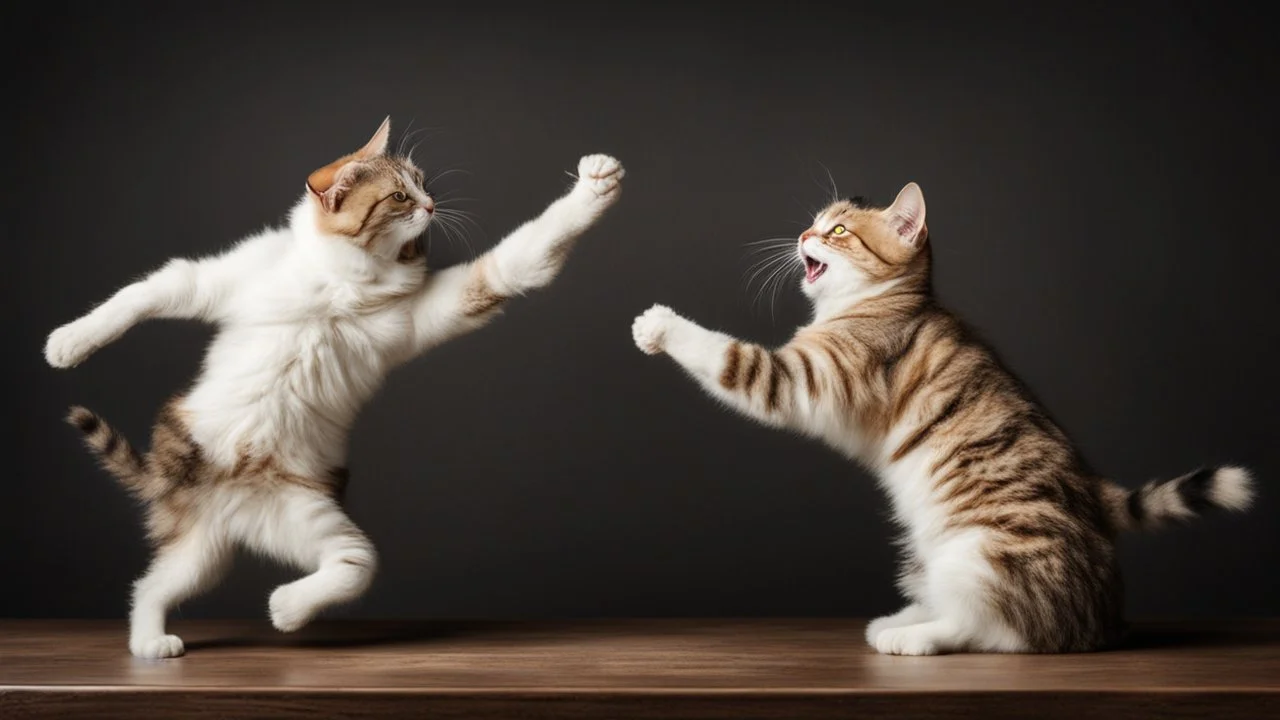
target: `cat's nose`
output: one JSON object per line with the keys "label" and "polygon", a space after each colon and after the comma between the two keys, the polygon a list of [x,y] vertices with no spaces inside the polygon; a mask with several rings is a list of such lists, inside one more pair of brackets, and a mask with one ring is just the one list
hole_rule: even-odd
{"label": "cat's nose", "polygon": [[420,205],[421,208],[425,210],[429,214],[434,213],[435,208],[435,204],[433,199],[428,196]]}

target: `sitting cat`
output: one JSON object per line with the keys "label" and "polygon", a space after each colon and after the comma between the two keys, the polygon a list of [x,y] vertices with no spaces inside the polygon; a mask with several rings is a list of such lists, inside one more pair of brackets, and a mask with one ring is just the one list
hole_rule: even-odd
{"label": "sitting cat", "polygon": [[369,585],[377,562],[373,545],[341,509],[348,432],[362,404],[371,397],[391,369],[438,344],[486,324],[507,299],[552,282],[576,239],[618,199],[623,170],[615,159],[600,154],[581,158],[575,187],[476,261],[430,274],[414,243],[432,221],[436,205],[421,171],[407,158],[387,155],[389,118],[363,148],[312,173],[287,225],[252,236],[221,255],[195,260],[174,260],[144,280],[128,286],[83,317],[52,332],[44,352],[50,365],[61,368],[73,367],[144,319],[155,318],[200,319],[220,327],[193,388],[165,404],[156,422],[151,449],[144,458],[92,411],[76,407],[69,416],[110,471],[145,504],[154,561],[134,587],[129,647],[136,657],[165,658],[183,654],[183,641],[164,631],[168,609],[215,584],[227,569],[235,545],[244,546],[311,573],[276,589],[268,601],[272,623],[283,632],[299,629],[325,607],[357,598]]}
{"label": "sitting cat", "polygon": [[1113,544],[1117,531],[1150,528],[1216,508],[1243,510],[1251,501],[1251,479],[1244,469],[1229,467],[1207,469],[1128,491],[1094,474],[1029,392],[965,326],[936,302],[931,291],[930,256],[924,198],[917,184],[908,184],[888,209],[870,208],[858,200],[838,201],[821,211],[800,238],[795,259],[805,272],[802,288],[813,304],[813,321],[782,348],[770,350],[702,327],[657,304],[633,322],[634,341],[646,353],[666,352],[715,398],[757,421],[817,438],[877,473],[903,531],[904,562],[899,585],[910,602],[903,610],[870,623],[866,640],[881,653],[919,655],[958,651],[1056,652],[1092,650],[1114,642],[1122,634],[1122,588]]}

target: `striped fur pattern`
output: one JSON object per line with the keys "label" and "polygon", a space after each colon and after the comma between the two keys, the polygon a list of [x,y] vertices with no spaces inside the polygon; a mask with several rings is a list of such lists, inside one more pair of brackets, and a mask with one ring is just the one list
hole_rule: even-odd
{"label": "striped fur pattern", "polygon": [[71,368],[142,320],[153,318],[199,319],[219,327],[192,390],[168,402],[157,418],[149,451],[144,457],[102,419],[84,408],[73,408],[68,418],[111,473],[147,507],[147,532],[155,551],[151,566],[135,585],[129,643],[132,654],[153,659],[183,654],[183,641],[165,631],[165,616],[173,606],[213,585],[224,574],[235,546],[246,547],[309,573],[274,590],[268,604],[273,624],[283,632],[298,629],[326,607],[359,598],[373,578],[377,556],[371,542],[342,510],[348,433],[359,410],[392,369],[440,343],[488,323],[508,299],[551,283],[573,244],[619,197],[623,169],[615,159],[597,154],[580,159],[575,187],[476,261],[428,274],[424,259],[408,250],[432,220],[436,209],[419,170],[407,159],[387,156],[387,122],[363,148],[313,173],[288,225],[253,236],[221,255],[195,260],[175,260],[49,336],[45,356],[52,367]]}
{"label": "striped fur pattern", "polygon": [[1231,467],[1208,468],[1129,491],[1096,475],[1032,395],[964,324],[936,303],[930,285],[930,250],[922,192],[910,183],[889,208],[872,208],[851,200],[836,201],[818,214],[793,251],[804,274],[802,289],[813,303],[815,319],[782,348],[767,348],[703,328],[663,306],[655,306],[636,319],[632,333],[641,351],[668,354],[716,399],[755,420],[817,438],[876,473],[903,531],[901,589],[910,602],[903,610],[870,623],[866,640],[882,653],[915,655],[948,652],[1061,652],[1093,650],[1115,642],[1122,632],[1122,587],[1114,545],[1117,531],[1152,528],[1215,508],[1240,511],[1250,505],[1251,481],[1245,470]]}

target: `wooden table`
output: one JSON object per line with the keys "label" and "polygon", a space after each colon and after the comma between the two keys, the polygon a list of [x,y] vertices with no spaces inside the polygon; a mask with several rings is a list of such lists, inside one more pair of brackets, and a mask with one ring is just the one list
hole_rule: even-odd
{"label": "wooden table", "polygon": [[260,621],[177,621],[170,627],[187,641],[188,655],[176,660],[142,661],[128,656],[123,621],[0,620],[0,718],[55,717],[306,717],[403,715],[447,717],[601,718],[1010,717],[1173,717],[1258,718],[1280,716],[1280,620],[1138,624],[1123,649],[1071,656],[961,655],[921,658],[880,656],[862,642],[863,621],[840,619],[503,621],[499,622],[322,622],[294,635],[282,636]]}

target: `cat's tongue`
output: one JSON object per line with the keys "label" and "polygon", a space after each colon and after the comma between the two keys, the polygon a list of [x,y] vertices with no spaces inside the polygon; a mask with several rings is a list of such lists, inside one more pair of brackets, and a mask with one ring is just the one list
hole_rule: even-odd
{"label": "cat's tongue", "polygon": [[826,264],[817,261],[811,258],[805,257],[805,263],[806,277],[807,281],[811,283],[815,281],[824,273],[827,267]]}

